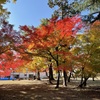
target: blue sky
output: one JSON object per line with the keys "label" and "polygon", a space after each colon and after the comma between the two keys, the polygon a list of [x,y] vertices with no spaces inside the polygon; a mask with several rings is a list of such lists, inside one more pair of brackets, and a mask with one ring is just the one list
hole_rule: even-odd
{"label": "blue sky", "polygon": [[[30,26],[32,25],[36,27],[39,26],[40,22],[41,19],[44,18],[51,18],[51,16],[56,8],[51,9],[48,5],[48,0],[17,0],[16,4],[12,3],[7,3],[4,7],[8,9],[8,11],[9,11],[11,12],[9,20],[9,23],[14,25],[14,28],[18,30],[18,27],[21,25],[30,25]],[[85,14],[88,12],[86,11],[84,12],[82,13]]]}
{"label": "blue sky", "polygon": [[51,18],[51,16],[53,12],[55,9],[54,7],[53,9],[49,8],[49,7],[47,3],[48,3],[48,0],[17,0],[16,4],[11,3],[7,3],[5,6],[5,8],[9,9],[7,10],[11,12],[9,20],[9,22],[15,26],[15,29],[18,29],[19,25],[32,25],[36,27],[39,26],[40,22],[40,19],[45,18]]}

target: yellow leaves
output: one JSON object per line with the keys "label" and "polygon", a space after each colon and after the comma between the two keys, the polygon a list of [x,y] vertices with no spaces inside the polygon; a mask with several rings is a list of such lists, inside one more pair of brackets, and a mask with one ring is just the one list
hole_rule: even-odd
{"label": "yellow leaves", "polygon": [[28,50],[31,50],[33,48],[34,44],[32,43],[31,43],[28,48]]}
{"label": "yellow leaves", "polygon": [[84,73],[90,73],[95,72],[97,68],[94,67],[98,65],[96,65],[99,61],[100,63],[100,56],[98,56],[100,52],[100,22],[95,23],[97,22],[95,22],[90,28],[89,30],[82,34],[78,34],[76,38],[76,42],[74,47],[70,50],[71,52],[76,54],[79,56],[77,56],[79,59],[78,58],[76,63],[80,63],[81,65],[79,66],[85,67],[84,71],[86,72]]}
{"label": "yellow leaves", "polygon": [[76,38],[77,38],[78,42],[81,43],[87,42],[88,34],[84,33],[85,34],[78,34]]}
{"label": "yellow leaves", "polygon": [[83,35],[79,34],[78,33],[77,37],[80,41],[81,40],[83,39]]}
{"label": "yellow leaves", "polygon": [[70,50],[73,54],[77,54],[81,49],[80,47],[74,47]]}
{"label": "yellow leaves", "polygon": [[94,34],[91,34],[90,40],[93,42],[96,38]]}
{"label": "yellow leaves", "polygon": [[96,52],[98,47],[100,46],[100,21],[95,21],[97,22],[93,23],[92,27],[90,29],[89,33],[87,34],[91,43],[92,48],[91,49],[91,53],[95,53]]}
{"label": "yellow leaves", "polygon": [[34,61],[32,61],[27,64],[23,66],[23,69],[28,68],[29,71],[36,71],[37,69],[40,70],[44,68],[46,68],[45,59],[44,59],[40,57],[34,57],[33,60]]}

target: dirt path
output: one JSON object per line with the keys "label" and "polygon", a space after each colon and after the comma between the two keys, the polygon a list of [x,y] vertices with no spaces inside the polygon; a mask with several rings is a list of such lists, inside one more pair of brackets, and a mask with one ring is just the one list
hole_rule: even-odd
{"label": "dirt path", "polygon": [[54,89],[55,85],[51,85],[47,84],[47,81],[38,81],[36,80],[32,81],[26,80],[23,80],[19,81],[0,81],[0,100],[100,100],[100,81],[95,81],[95,84],[94,84],[90,82],[90,85],[92,86],[88,86],[88,87],[84,89],[80,89],[76,88],[77,82],[77,81],[69,83],[67,87],[62,87],[62,86],[58,89]]}

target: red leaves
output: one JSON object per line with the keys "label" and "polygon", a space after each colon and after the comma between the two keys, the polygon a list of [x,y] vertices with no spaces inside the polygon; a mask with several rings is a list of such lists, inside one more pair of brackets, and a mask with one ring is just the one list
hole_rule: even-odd
{"label": "red leaves", "polygon": [[60,33],[62,37],[69,36],[70,36],[77,33],[78,30],[81,29],[82,25],[81,20],[79,17],[75,16],[75,17],[68,18],[68,17],[58,21],[56,26],[58,27],[56,27],[58,31],[59,29],[60,31]]}
{"label": "red leaves", "polygon": [[50,22],[54,22],[55,23],[57,21],[58,17],[56,15],[54,18],[53,16],[50,20]]}
{"label": "red leaves", "polygon": [[2,61],[0,64],[0,76],[10,76],[10,75],[12,71],[26,63],[25,61],[20,59],[17,59],[13,61]]}
{"label": "red leaves", "polygon": [[69,66],[61,65],[59,66],[53,69],[57,71],[59,70],[60,71],[66,71],[70,70],[71,72],[72,68],[73,67]]}
{"label": "red leaves", "polygon": [[4,70],[6,71],[0,70],[0,77],[10,76],[11,74],[11,70],[9,69]]}
{"label": "red leaves", "polygon": [[30,29],[25,25],[26,26],[20,26],[21,31],[22,30],[26,30],[26,31]]}
{"label": "red leaves", "polygon": [[33,33],[32,32],[31,28],[30,30],[29,27],[25,25],[26,26],[20,26],[20,29],[25,31],[29,33]]}
{"label": "red leaves", "polygon": [[30,28],[25,25],[26,26],[22,26],[20,27],[22,31],[23,30],[29,34],[26,35],[30,37],[29,38],[23,37],[26,39],[24,40],[33,41],[31,40],[35,41],[38,39],[36,38],[41,39],[45,37],[49,37],[51,35],[58,34],[55,36],[58,36],[58,38],[69,37],[67,36],[75,35],[78,30],[81,29],[82,25],[81,20],[81,18],[77,16],[74,17],[68,18],[69,17],[59,20],[56,19],[58,18],[52,18],[46,26],[42,25],[38,28],[34,28],[32,25],[32,28]]}

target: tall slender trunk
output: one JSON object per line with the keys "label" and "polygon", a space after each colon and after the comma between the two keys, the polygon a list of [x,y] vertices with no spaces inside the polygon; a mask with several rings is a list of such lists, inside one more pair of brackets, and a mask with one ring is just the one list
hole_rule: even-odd
{"label": "tall slender trunk", "polygon": [[49,67],[49,76],[50,80],[54,80],[53,74],[52,63],[51,63]]}
{"label": "tall slender trunk", "polygon": [[[60,70],[58,68],[58,74],[56,87],[54,88],[59,88],[60,75]],[[59,65],[59,60],[58,62],[59,56],[57,54],[56,62],[57,68]],[[59,51],[58,46],[55,48],[57,52]]]}
{"label": "tall slender trunk", "polygon": [[80,84],[84,83],[83,82],[84,74],[84,67],[82,67],[81,72],[81,80]]}
{"label": "tall slender trunk", "polygon": [[60,71],[58,69],[58,74],[56,87],[54,88],[59,88],[59,84],[60,76]]}
{"label": "tall slender trunk", "polygon": [[93,81],[95,81],[94,76],[92,78]]}
{"label": "tall slender trunk", "polygon": [[72,72],[70,70],[70,73],[68,77],[68,82],[70,82],[70,77],[71,79]]}
{"label": "tall slender trunk", "polygon": [[45,74],[49,79],[49,76],[46,70],[45,69]]}
{"label": "tall slender trunk", "polygon": [[[82,68],[82,78],[80,83],[78,87],[82,88],[86,86],[87,85],[87,81],[91,75],[92,74],[87,74],[89,75],[85,76],[83,70],[84,72],[84,68]],[[84,81],[83,79],[84,77]]]}
{"label": "tall slender trunk", "polygon": [[77,87],[83,88],[84,85],[84,88],[87,84],[87,80],[90,78],[88,77],[83,79],[85,80]]}
{"label": "tall slender trunk", "polygon": [[38,69],[37,72],[37,80],[40,80],[40,73]]}
{"label": "tall slender trunk", "polygon": [[63,86],[67,86],[67,74],[65,70],[63,70]]}
{"label": "tall slender trunk", "polygon": [[87,82],[88,78],[84,78],[84,80],[83,85],[86,86],[87,84]]}

